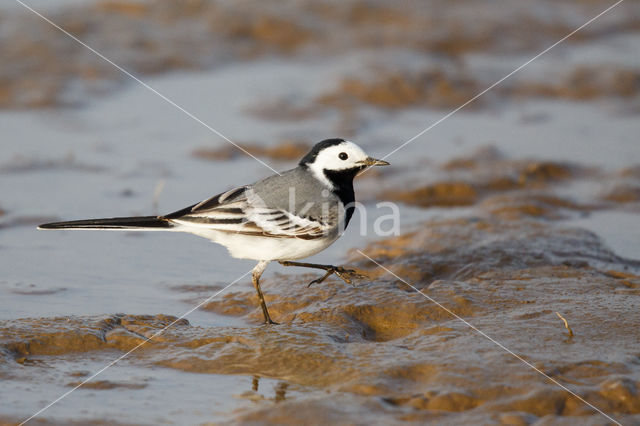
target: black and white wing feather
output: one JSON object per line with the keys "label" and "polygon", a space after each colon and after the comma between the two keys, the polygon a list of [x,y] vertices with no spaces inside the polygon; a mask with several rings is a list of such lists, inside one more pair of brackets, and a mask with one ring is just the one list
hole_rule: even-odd
{"label": "black and white wing feather", "polygon": [[333,226],[321,218],[307,217],[293,213],[281,208],[269,207],[256,195],[249,185],[233,189],[171,214],[164,216],[164,218],[178,225],[203,228],[209,230],[247,235],[280,238],[291,238],[310,239],[321,238],[329,233]]}

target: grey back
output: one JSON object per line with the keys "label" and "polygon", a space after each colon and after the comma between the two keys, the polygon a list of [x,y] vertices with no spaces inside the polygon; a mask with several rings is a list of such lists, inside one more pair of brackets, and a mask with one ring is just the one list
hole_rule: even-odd
{"label": "grey back", "polygon": [[[332,222],[337,219],[339,206],[339,199],[334,193],[326,188],[309,172],[301,166],[284,172],[280,175],[274,175],[257,182],[251,186],[256,194],[260,197],[267,207],[288,210],[296,214],[301,214],[306,217],[313,217],[327,223],[327,221]],[[327,215],[331,217],[322,217]]]}

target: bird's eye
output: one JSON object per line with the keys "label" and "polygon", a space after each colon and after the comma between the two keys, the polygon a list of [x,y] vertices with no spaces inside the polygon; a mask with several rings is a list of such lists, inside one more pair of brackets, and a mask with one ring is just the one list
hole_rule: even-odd
{"label": "bird's eye", "polygon": [[344,152],[342,152],[339,154],[339,158],[342,160],[347,160],[348,158],[348,154]]}

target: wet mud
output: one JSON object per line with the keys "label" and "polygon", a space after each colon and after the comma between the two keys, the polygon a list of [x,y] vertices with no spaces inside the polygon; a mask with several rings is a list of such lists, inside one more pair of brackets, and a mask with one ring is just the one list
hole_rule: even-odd
{"label": "wet mud", "polygon": [[[82,6],[68,6],[45,13],[49,19],[129,71],[144,76],[179,70],[197,70],[215,68],[232,63],[250,61],[270,55],[305,58],[309,55],[335,55],[357,49],[410,49],[433,57],[447,66],[430,68],[417,73],[372,67],[371,72],[378,76],[373,82],[355,76],[344,79],[335,92],[319,97],[319,104],[335,105],[355,100],[387,108],[423,105],[438,108],[454,108],[489,82],[467,71],[463,56],[474,53],[510,54],[544,47],[571,32],[575,27],[564,19],[544,19],[546,5],[538,6],[539,12],[525,4],[513,4],[490,13],[478,12],[477,1],[461,1],[455,9],[438,7],[438,2],[406,1],[401,9],[371,1],[311,3],[267,1],[257,8],[247,1],[218,4],[202,1],[179,4],[158,0],[144,2],[103,0]],[[0,107],[15,109],[81,105],[86,95],[107,95],[122,86],[126,80],[124,75],[68,37],[54,37],[56,30],[36,16],[20,9],[4,13],[0,50],[4,65],[0,71]],[[615,66],[592,68],[577,66],[556,84],[524,82],[498,90],[507,95],[561,97],[573,99],[590,99],[603,96],[632,96],[638,92],[638,70]],[[568,42],[580,45],[598,38],[639,31],[637,11],[630,10],[616,19],[595,28],[587,28]],[[565,12],[587,17],[599,9],[599,2],[567,2]]]}
{"label": "wet mud", "polygon": [[[488,422],[527,424],[570,416],[580,422],[606,423],[602,416],[452,315],[458,315],[620,422],[636,422],[640,413],[640,379],[639,318],[632,300],[640,296],[640,262],[615,255],[594,233],[548,221],[547,216],[494,214],[492,202],[483,202],[473,217],[430,221],[412,233],[370,244],[362,252],[398,275],[398,280],[358,253],[352,253],[350,263],[369,276],[351,287],[335,279],[307,288],[306,283],[316,275],[278,275],[263,282],[268,305],[279,326],[260,326],[261,313],[249,283],[241,283],[202,308],[219,314],[244,318],[246,327],[201,327],[164,315],[126,315],[25,319],[0,322],[1,374],[9,378],[16,368],[27,369],[42,362],[51,366],[68,357],[88,356],[104,350],[116,355],[131,350],[170,324],[174,324],[130,355],[130,361],[142,369],[159,367],[194,373],[257,376],[324,391],[324,396],[306,400],[282,400],[234,414],[233,421],[281,421],[292,424],[313,415],[316,423],[348,419],[397,421]],[[99,391],[122,388],[135,392],[147,385],[97,380],[85,386]],[[206,286],[180,286],[172,289],[194,301],[214,290]],[[571,337],[556,311],[566,319],[572,331]],[[556,211],[565,207],[551,202],[546,208]],[[518,196],[501,200],[518,206]]]}
{"label": "wet mud", "polygon": [[[516,160],[507,158],[496,147],[489,146],[480,148],[468,156],[457,157],[434,167],[437,174],[435,181],[423,186],[400,190],[387,190],[379,194],[379,198],[397,201],[421,207],[440,207],[471,206],[481,202],[487,207],[495,206],[493,213],[499,214],[513,208],[535,216],[542,216],[564,210],[587,211],[598,208],[596,201],[581,204],[565,196],[557,196],[554,192],[559,186],[566,185],[572,181],[598,180],[603,178],[603,173],[580,165],[547,161],[520,159]],[[615,182],[622,182],[615,174],[610,179]],[[605,198],[610,198],[613,202],[619,201],[609,194]],[[504,211],[499,207],[504,203]],[[624,193],[620,196],[626,200]]]}
{"label": "wet mud", "polygon": [[[280,423],[285,424],[576,424],[603,425],[611,422],[550,378],[623,424],[640,424],[640,251],[616,249],[606,229],[623,215],[632,225],[626,231],[632,236],[640,213],[640,158],[623,158],[624,167],[603,167],[595,149],[588,161],[514,153],[507,149],[527,126],[541,126],[540,138],[550,137],[546,125],[565,121],[579,104],[616,113],[599,120],[637,117],[640,71],[632,61],[607,61],[611,45],[624,46],[640,33],[637,8],[629,7],[568,39],[567,46],[583,53],[536,63],[537,71],[507,81],[456,116],[467,135],[462,142],[455,131],[438,136],[457,149],[443,160],[432,158],[431,146],[395,154],[388,169],[367,171],[358,182],[358,201],[395,201],[413,222],[397,236],[359,240],[344,250],[342,260],[365,276],[352,287],[335,278],[307,287],[319,275],[283,268],[263,279],[265,298],[277,326],[264,326],[254,289],[247,278],[202,305],[194,321],[158,312],[182,312],[204,301],[229,283],[217,279],[228,259],[210,259],[215,281],[190,280],[197,256],[179,243],[160,254],[167,277],[145,273],[158,265],[136,252],[136,262],[99,251],[86,240],[42,240],[30,247],[34,225],[55,220],[48,214],[75,214],[87,205],[106,212],[114,211],[114,197],[138,214],[151,187],[155,211],[165,181],[177,186],[185,176],[202,185],[230,185],[229,167],[243,170],[245,155],[232,145],[207,145],[212,136],[193,133],[166,141],[160,121],[125,138],[129,118],[114,121],[116,130],[86,121],[99,140],[79,156],[38,156],[39,149],[0,162],[0,179],[12,179],[11,191],[28,180],[29,201],[1,195],[0,232],[11,237],[0,244],[0,256],[12,249],[22,261],[6,267],[37,271],[39,281],[0,279],[0,290],[26,306],[16,317],[0,320],[0,379],[6,386],[0,406],[0,424],[15,424],[61,394],[80,385],[73,403],[42,415],[34,424]],[[273,72],[274,90],[267,95],[242,92],[247,99],[236,110],[248,126],[239,143],[248,153],[282,165],[295,163],[318,137],[339,136],[368,141],[382,154],[400,145],[408,128],[421,130],[605,8],[602,2],[519,2],[501,6],[465,0],[452,9],[436,1],[409,1],[398,7],[377,1],[333,2],[187,2],[110,0],[51,9],[46,16],[120,65],[144,78],[185,70],[177,79],[189,80],[206,71],[234,86],[240,81],[218,73],[235,66]],[[78,111],[125,88],[127,80],[117,70],[37,18],[17,9],[0,13],[0,106],[7,115],[22,110]],[[141,280],[151,283],[138,310],[93,309],[87,314],[66,314],[105,296],[125,299]],[[96,277],[84,263],[92,256],[70,248],[77,243],[95,256],[114,257],[135,277],[120,283],[109,275]],[[62,207],[47,205],[43,182],[65,174],[90,183],[69,189]],[[517,130],[498,134],[495,141],[476,138],[480,120],[499,121],[510,108],[518,111]],[[67,256],[57,257],[70,282],[52,284],[37,260],[61,251]],[[185,150],[162,154],[176,165],[145,163],[150,152],[177,145],[184,141]],[[271,65],[284,60],[297,73],[327,67],[300,83]],[[585,140],[585,152],[599,143],[582,126],[557,136]],[[122,362],[85,384],[94,372],[133,349]],[[48,303],[64,303],[63,315],[41,314]],[[131,153],[124,146],[137,136],[150,143]],[[174,200],[183,202],[191,188],[173,186]],[[209,118],[230,106],[224,94]],[[121,160],[136,154],[142,159],[119,169]],[[593,50],[601,55],[593,64],[583,61]],[[145,297],[169,301],[156,309]],[[560,104],[568,108],[555,116],[547,110]],[[623,135],[610,131],[611,147]],[[597,233],[585,223],[601,225]]]}
{"label": "wet mud", "polygon": [[[355,104],[370,105],[387,109],[394,109],[421,106],[439,109],[454,108],[474,96],[479,90],[477,82],[466,76],[448,75],[441,69],[434,69],[415,74],[391,72],[379,72],[375,79],[370,81],[354,78],[345,78],[333,92],[324,94],[317,99],[318,103],[325,105],[344,109]],[[478,102],[475,107],[482,103]]]}

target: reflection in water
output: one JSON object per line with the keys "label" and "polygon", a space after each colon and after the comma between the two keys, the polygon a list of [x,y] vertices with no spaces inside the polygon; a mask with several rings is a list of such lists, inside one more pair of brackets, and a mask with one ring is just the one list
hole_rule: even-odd
{"label": "reflection in water", "polygon": [[288,383],[284,382],[279,382],[276,387],[275,390],[275,402],[279,402],[285,400],[286,391],[288,387]]}
{"label": "reflection in water", "polygon": [[[275,389],[275,393],[274,402],[280,402],[286,400],[286,392],[289,386],[290,385],[286,382],[281,381],[276,384]],[[257,393],[259,389],[260,376],[254,375],[252,378],[252,391]]]}

